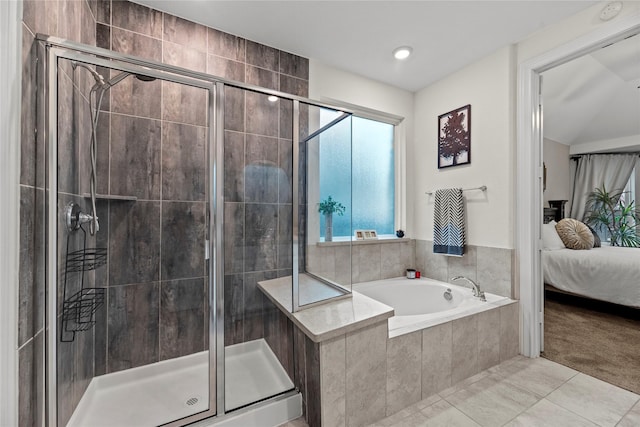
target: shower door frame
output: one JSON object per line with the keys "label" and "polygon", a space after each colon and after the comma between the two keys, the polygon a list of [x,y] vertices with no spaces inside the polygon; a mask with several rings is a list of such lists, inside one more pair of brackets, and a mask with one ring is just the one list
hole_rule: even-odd
{"label": "shower door frame", "polygon": [[147,75],[161,80],[208,90],[208,123],[207,146],[208,161],[207,196],[207,240],[205,249],[209,263],[208,285],[209,293],[209,408],[205,411],[167,422],[164,426],[181,426],[209,418],[224,413],[224,372],[218,365],[218,361],[224,361],[224,308],[221,300],[223,293],[223,201],[223,141],[220,137],[224,109],[215,107],[223,104],[223,85],[180,68],[147,62],[134,57],[70,42],[52,37],[38,35],[39,70],[40,82],[38,96],[43,101],[38,111],[43,124],[45,144],[45,187],[48,193],[45,197],[45,246],[46,250],[45,273],[45,317],[47,327],[45,349],[45,422],[50,426],[57,426],[57,407],[58,403],[57,382],[58,298],[57,292],[58,254],[57,246],[58,210],[57,146],[58,60],[64,59],[131,73]]}

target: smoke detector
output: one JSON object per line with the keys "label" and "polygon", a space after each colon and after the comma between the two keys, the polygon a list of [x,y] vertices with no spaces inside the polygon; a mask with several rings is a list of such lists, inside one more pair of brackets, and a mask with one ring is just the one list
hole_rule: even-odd
{"label": "smoke detector", "polygon": [[618,15],[622,9],[623,6],[622,1],[615,1],[607,4],[602,10],[600,14],[600,19],[603,21],[608,21],[612,19]]}

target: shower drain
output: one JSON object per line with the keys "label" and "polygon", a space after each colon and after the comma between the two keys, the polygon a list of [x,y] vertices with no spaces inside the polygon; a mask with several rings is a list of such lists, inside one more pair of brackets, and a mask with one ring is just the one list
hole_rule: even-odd
{"label": "shower drain", "polygon": [[186,405],[188,406],[192,406],[198,403],[199,399],[196,397],[192,397],[186,401]]}

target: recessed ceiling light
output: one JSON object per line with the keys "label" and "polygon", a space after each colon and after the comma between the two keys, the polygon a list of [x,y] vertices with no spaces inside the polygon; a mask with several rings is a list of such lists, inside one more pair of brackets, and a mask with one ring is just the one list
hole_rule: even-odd
{"label": "recessed ceiling light", "polygon": [[270,95],[268,98],[268,101],[272,102],[276,102],[279,98],[278,97],[274,95]]}
{"label": "recessed ceiling light", "polygon": [[403,46],[395,49],[393,52],[394,57],[399,60],[403,60],[408,58],[411,54],[413,49],[411,47],[407,46]]}

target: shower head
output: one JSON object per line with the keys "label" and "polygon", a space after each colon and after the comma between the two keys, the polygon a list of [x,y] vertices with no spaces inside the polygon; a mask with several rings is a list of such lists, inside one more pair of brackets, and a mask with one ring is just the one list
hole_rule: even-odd
{"label": "shower head", "polygon": [[155,77],[139,74],[135,74],[134,76],[139,80],[144,82],[148,82],[155,81],[156,79]]}

